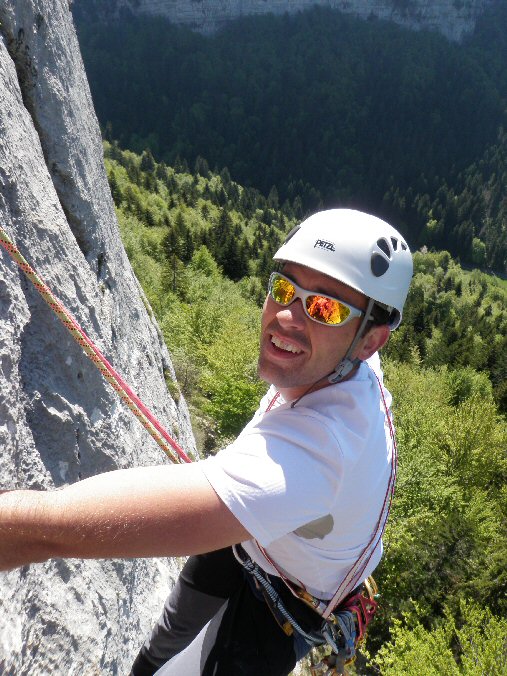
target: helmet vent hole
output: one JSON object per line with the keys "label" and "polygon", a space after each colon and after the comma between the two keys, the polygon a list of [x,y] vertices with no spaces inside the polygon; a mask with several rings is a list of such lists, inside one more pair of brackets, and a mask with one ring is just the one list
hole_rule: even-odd
{"label": "helmet vent hole", "polygon": [[390,263],[384,257],[377,253],[373,253],[371,260],[371,268],[372,272],[375,277],[379,277],[383,275],[388,270]]}
{"label": "helmet vent hole", "polygon": [[403,251],[407,250],[408,247],[407,246],[403,241],[401,244],[402,250],[405,250]]}
{"label": "helmet vent hole", "polygon": [[399,241],[396,238],[392,237],[391,236],[392,247],[393,245],[393,250],[396,251],[398,250]]}
{"label": "helmet vent hole", "polygon": [[388,241],[384,238],[380,238],[377,242],[377,246],[390,258],[391,258],[391,252]]}

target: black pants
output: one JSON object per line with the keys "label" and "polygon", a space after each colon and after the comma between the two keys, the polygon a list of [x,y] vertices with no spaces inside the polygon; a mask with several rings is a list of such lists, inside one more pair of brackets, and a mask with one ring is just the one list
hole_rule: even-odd
{"label": "black pants", "polygon": [[[287,676],[297,662],[293,638],[286,635],[278,625],[266,603],[254,594],[241,566],[235,559],[231,548],[207,554],[191,557],[184,567],[176,585],[166,602],[162,616],[143,646],[133,665],[131,676],[151,676],[164,664],[161,675],[174,673],[180,676]],[[307,627],[314,619],[314,613],[304,606],[302,614],[308,617]],[[288,604],[295,602],[287,597]]]}

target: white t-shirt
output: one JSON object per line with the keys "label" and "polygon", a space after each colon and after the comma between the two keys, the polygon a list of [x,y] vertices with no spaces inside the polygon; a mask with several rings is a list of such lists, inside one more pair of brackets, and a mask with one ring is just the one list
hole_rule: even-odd
{"label": "white t-shirt", "polygon": [[[293,408],[279,396],[270,410],[265,412],[277,391],[271,387],[254,416],[235,441],[216,455],[199,463],[206,477],[221,499],[288,578],[301,583],[317,598],[331,599],[375,533],[389,484],[393,451],[393,442],[378,382],[373,370],[382,378],[378,356],[374,356],[369,363],[363,363],[351,379],[306,395]],[[372,572],[382,557],[382,543],[378,540],[367,565],[347,586],[346,593]],[[268,573],[277,574],[253,539],[242,544],[247,553]],[[384,388],[385,402],[390,405],[391,397]]]}

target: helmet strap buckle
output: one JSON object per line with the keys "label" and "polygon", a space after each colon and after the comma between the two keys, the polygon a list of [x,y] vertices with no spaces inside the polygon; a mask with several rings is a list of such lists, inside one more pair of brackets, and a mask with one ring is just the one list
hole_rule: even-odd
{"label": "helmet strap buckle", "polygon": [[328,376],[328,381],[333,384],[337,383],[341,381],[350,374],[353,369],[361,363],[361,360],[357,358],[353,359],[347,358],[349,357],[344,357],[337,366],[331,375]]}
{"label": "helmet strap buckle", "polygon": [[372,314],[371,314],[375,301],[371,298],[369,298],[365,314],[356,334],[343,359],[338,364],[333,371],[328,377],[328,381],[333,384],[340,382],[345,378],[360,364],[362,360],[358,358],[352,358],[352,353],[358,343],[365,333],[367,324],[372,318]]}

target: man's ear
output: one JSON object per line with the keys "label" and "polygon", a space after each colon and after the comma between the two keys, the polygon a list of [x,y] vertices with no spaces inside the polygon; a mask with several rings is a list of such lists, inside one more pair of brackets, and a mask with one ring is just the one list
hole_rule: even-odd
{"label": "man's ear", "polygon": [[366,360],[367,359],[384,346],[389,338],[391,332],[389,326],[386,324],[382,324],[370,328],[366,334],[360,341],[355,356],[362,360]]}

